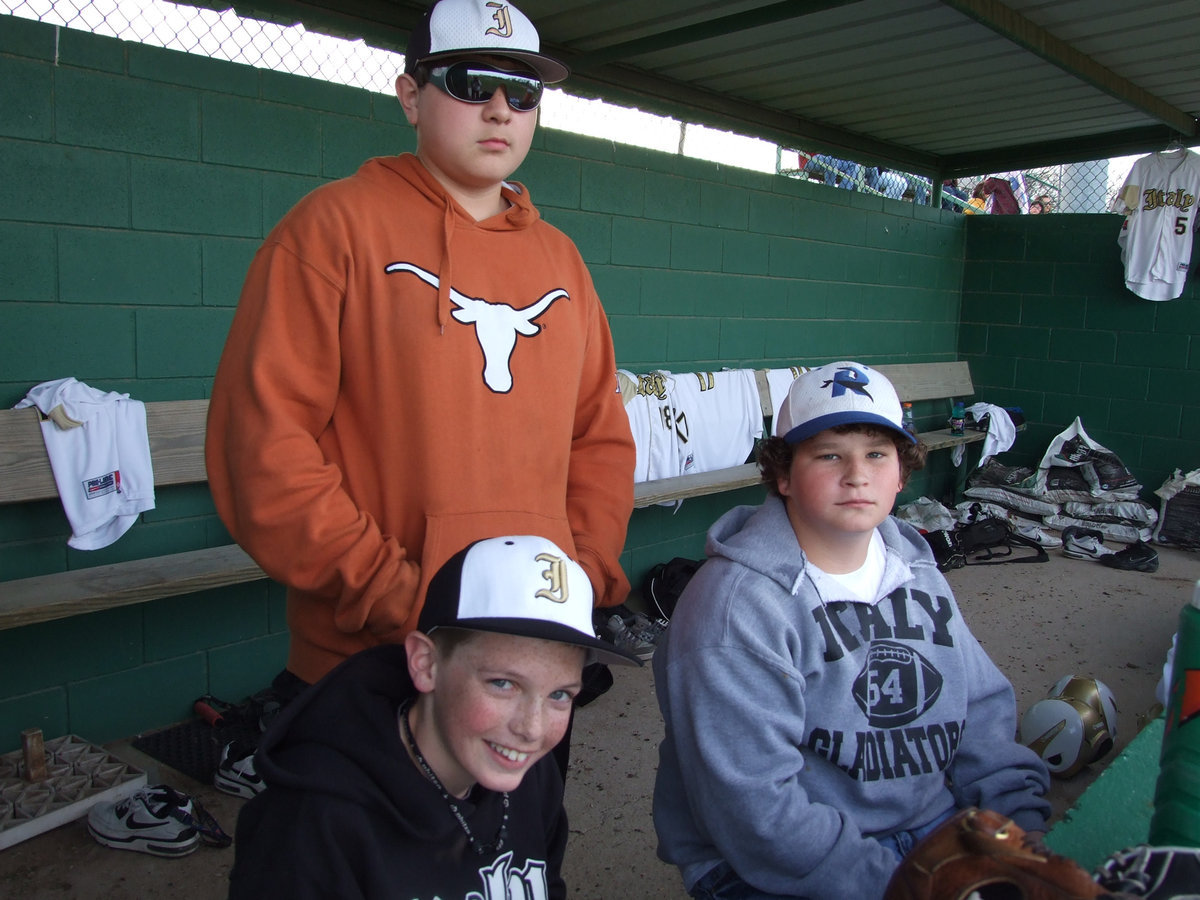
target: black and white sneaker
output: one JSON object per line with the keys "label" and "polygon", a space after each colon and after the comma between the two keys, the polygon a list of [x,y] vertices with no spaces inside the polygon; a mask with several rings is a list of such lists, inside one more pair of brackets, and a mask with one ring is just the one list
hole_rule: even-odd
{"label": "black and white sneaker", "polygon": [[1112,568],[1129,571],[1148,572],[1156,572],[1159,567],[1159,557],[1156,550],[1144,542],[1138,540],[1128,546],[1123,550],[1105,556],[1100,559],[1101,564]]}
{"label": "black and white sneaker", "polygon": [[1051,549],[1062,547],[1063,543],[1062,539],[1046,532],[1042,526],[1029,520],[1014,518],[1010,518],[1009,521],[1011,526],[1016,533],[1037,542],[1041,547]]}
{"label": "black and white sneaker", "polygon": [[623,651],[636,656],[639,660],[646,661],[652,657],[656,647],[648,634],[635,632],[626,621],[619,612],[614,612],[605,619],[597,634]]}
{"label": "black and white sneaker", "polygon": [[1068,558],[1098,560],[1115,552],[1104,545],[1102,532],[1097,529],[1092,529],[1080,526],[1069,526],[1062,531],[1062,554]]}
{"label": "black and white sneaker", "polygon": [[1095,872],[1094,878],[1104,889],[1150,900],[1186,900],[1200,896],[1200,849],[1188,847],[1155,847],[1141,845],[1112,854]]}
{"label": "black and white sneaker", "polygon": [[194,852],[200,841],[200,835],[196,827],[191,799],[166,785],[157,785],[144,788],[129,796],[111,803],[98,803],[89,808],[87,825],[90,834],[100,843],[106,846],[168,857],[182,856]]}
{"label": "black and white sneaker", "polygon": [[254,749],[245,746],[236,741],[231,741],[222,748],[220,760],[214,776],[214,786],[223,792],[248,799],[265,789],[266,785],[256,771],[254,759]]}

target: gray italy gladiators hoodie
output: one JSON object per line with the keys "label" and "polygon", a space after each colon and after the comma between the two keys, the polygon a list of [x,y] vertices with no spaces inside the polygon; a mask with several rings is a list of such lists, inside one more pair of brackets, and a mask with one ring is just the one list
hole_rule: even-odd
{"label": "gray italy gladiators hoodie", "polygon": [[973,637],[921,534],[893,517],[878,526],[887,554],[878,598],[872,604],[829,593],[829,578],[816,585],[778,496],[759,507],[736,507],[717,521],[708,534],[705,563],[684,592],[653,662],[657,695],[666,725],[653,801],[660,858],[679,867],[689,890],[704,873],[725,859],[744,881],[767,893],[823,900],[880,898],[897,861],[876,838],[923,826],[957,808],[976,805],[1006,814],[1027,830],[1044,830],[1049,804],[1042,799],[1050,778],[1040,758],[1015,740],[1016,710],[1012,687]]}

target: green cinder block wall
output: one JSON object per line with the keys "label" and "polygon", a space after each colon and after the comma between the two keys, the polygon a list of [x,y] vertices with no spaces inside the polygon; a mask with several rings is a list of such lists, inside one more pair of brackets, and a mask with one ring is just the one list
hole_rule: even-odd
{"label": "green cinder block wall", "polygon": [[974,217],[968,222],[959,346],[962,357],[970,361],[978,397],[1003,405],[1022,407],[1030,423],[1004,462],[1036,467],[1052,439],[1079,417],[1088,435],[1118,455],[1143,485],[1143,498],[1158,508],[1160,500],[1152,493],[1178,468],[1185,472],[1200,467],[1200,289],[1193,275],[1179,299],[1151,303],[1126,290],[1117,242],[1122,217],[1101,214],[1030,217]]}
{"label": "green cinder block wall", "polygon": [[[413,149],[413,136],[394,98],[0,15],[0,164],[10,176],[0,180],[0,402],[11,407],[35,384],[66,375],[146,401],[206,398],[247,264],[265,234],[296,200],[319,183],[349,174],[367,157]],[[878,363],[956,359],[966,231],[961,216],[544,129],[517,178],[527,183],[546,218],[574,237],[593,274],[611,322],[620,366],[636,371],[811,364],[846,358]],[[21,729],[38,726],[49,736],[70,732],[107,742],[188,718],[192,700],[206,692],[235,701],[264,686],[283,663],[287,641],[281,586],[264,581],[0,632],[0,752],[17,747]],[[95,553],[67,549],[68,528],[57,501],[0,508],[0,580],[228,543],[205,487],[160,489],[156,508],[115,544]],[[635,585],[650,565],[677,555],[699,556],[706,527],[733,504],[760,501],[760,488],[634,511],[623,562]],[[941,493],[950,474],[946,453],[913,481],[908,494]],[[916,411],[927,425],[948,411],[931,402]]]}

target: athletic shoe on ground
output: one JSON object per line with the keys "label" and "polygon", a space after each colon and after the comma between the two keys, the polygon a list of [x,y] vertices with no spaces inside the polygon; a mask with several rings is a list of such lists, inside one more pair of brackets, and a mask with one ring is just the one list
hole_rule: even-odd
{"label": "athletic shoe on ground", "polygon": [[666,620],[660,618],[652,619],[640,612],[636,612],[624,619],[626,625],[635,637],[643,641],[657,646],[659,640],[665,631],[667,626]]}
{"label": "athletic shoe on ground", "polygon": [[1154,847],[1141,845],[1112,854],[1095,872],[1094,878],[1103,889],[1150,900],[1174,900],[1178,898],[1192,898],[1200,896],[1200,849],[1187,847]]}
{"label": "athletic shoe on ground", "polygon": [[615,645],[620,649],[632,654],[642,661],[649,660],[653,655],[655,648],[655,644],[644,636],[637,635],[626,623],[625,619],[618,613],[612,613],[604,622],[601,636]]}
{"label": "athletic shoe on ground", "polygon": [[129,796],[115,802],[94,804],[88,812],[88,830],[99,843],[110,847],[169,857],[186,855],[194,851],[200,842],[200,836],[195,824],[191,799],[166,785],[158,785],[144,788]]}
{"label": "athletic shoe on ground", "polygon": [[1111,549],[1104,546],[1102,533],[1100,531],[1079,526],[1067,526],[1062,533],[1062,552],[1064,556],[1077,559],[1091,559],[1096,560],[1114,553]]}
{"label": "athletic shoe on ground", "polygon": [[266,786],[261,777],[257,774],[254,759],[254,749],[245,746],[236,741],[231,741],[222,748],[220,760],[214,776],[214,785],[223,792],[248,799],[262,791]]}
{"label": "athletic shoe on ground", "polygon": [[1015,533],[1035,541],[1044,548],[1058,548],[1063,546],[1063,542],[1060,538],[1048,533],[1039,525],[1035,523],[1013,519],[1008,519]]}
{"label": "athletic shoe on ground", "polygon": [[1123,550],[1102,557],[1099,561],[1104,565],[1114,569],[1143,572],[1156,572],[1159,567],[1159,557],[1155,549],[1141,541],[1136,541],[1128,546]]}

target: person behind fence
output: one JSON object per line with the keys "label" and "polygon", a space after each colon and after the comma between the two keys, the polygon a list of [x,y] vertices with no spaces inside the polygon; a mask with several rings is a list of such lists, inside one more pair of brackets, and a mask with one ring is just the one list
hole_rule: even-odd
{"label": "person behind fence", "polygon": [[1047,214],[1053,211],[1053,200],[1048,194],[1043,194],[1030,201],[1028,214]]}
{"label": "person behind fence", "polygon": [[524,185],[508,180],[531,148],[543,86],[566,78],[567,67],[540,52],[537,30],[515,6],[487,0],[439,0],[413,30],[395,92],[416,134],[416,152],[368,160],[354,174],[310,192],[273,228],[250,267],[213,384],[206,445],[208,476],[217,511],[232,536],[272,578],[286,585],[290,648],[275,694],[287,700],[353,653],[383,643],[400,643],[415,626],[428,578],[459,546],[494,533],[544,533],[577,560],[591,579],[599,606],[623,602],[630,587],[619,560],[633,503],[634,442],[618,390],[612,334],[587,268],[571,239],[541,219]]}
{"label": "person behind fence", "polygon": [[354,655],[286,707],[268,728],[256,761],[267,788],[245,804],[238,818],[235,861],[230,874],[230,898],[398,897],[497,897],[562,898],[567,894],[560,870],[568,834],[561,776],[548,753],[564,734],[586,660],[638,665],[635,659],[595,636],[592,627],[593,594],[587,573],[550,539],[521,535],[479,540],[452,556],[431,581],[417,627],[401,645],[387,644]]}
{"label": "person behind fence", "polygon": [[989,195],[988,189],[982,180],[973,187],[971,197],[963,208],[963,213],[967,215],[981,214],[986,212],[987,202]]}
{"label": "person behind fence", "polygon": [[925,446],[903,429],[901,403],[886,376],[869,366],[845,360],[807,371],[794,381],[758,460],[769,495],[763,505],[737,507],[720,518],[707,534],[706,560],[682,594],[653,660],[657,697],[666,723],[652,805],[660,858],[677,866],[692,898],[879,900],[897,864],[916,842],[963,807],[984,807],[1006,815],[1036,836],[1046,828],[1049,774],[1038,755],[1015,741],[1017,719],[1014,690],[972,634],[921,533],[889,514],[910,473],[924,466]]}
{"label": "person behind fence", "polygon": [[954,212],[962,211],[968,200],[967,192],[958,187],[957,178],[943,180],[943,195],[941,201],[941,208]]}
{"label": "person behind fence", "polygon": [[849,190],[859,189],[864,183],[865,167],[852,161],[840,159],[824,154],[819,154],[811,158],[809,165],[811,169],[822,176],[825,184]]}

